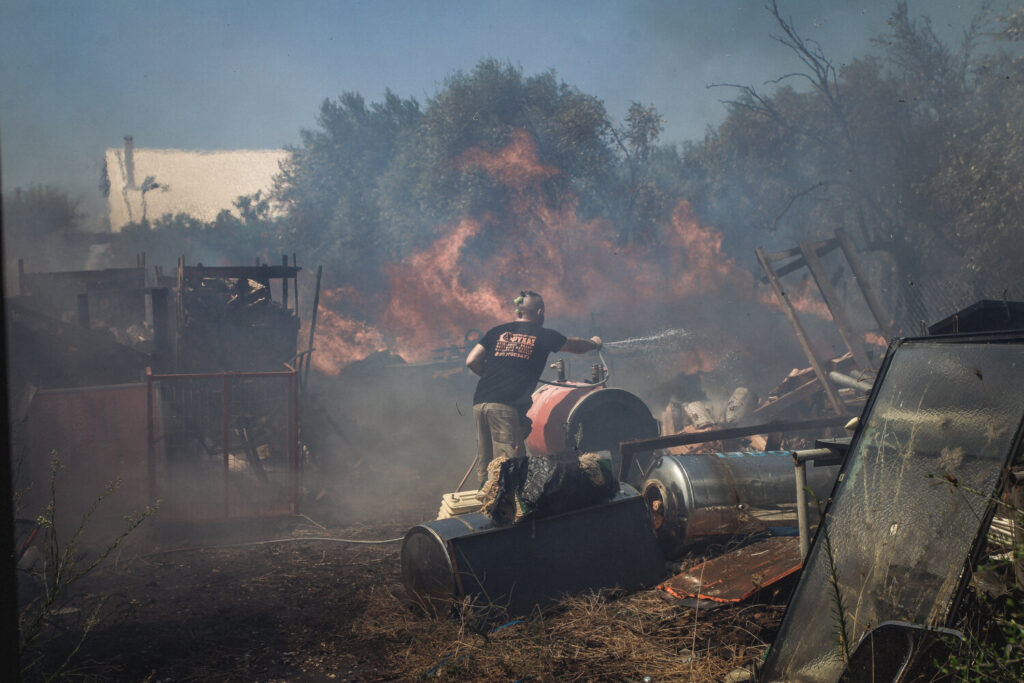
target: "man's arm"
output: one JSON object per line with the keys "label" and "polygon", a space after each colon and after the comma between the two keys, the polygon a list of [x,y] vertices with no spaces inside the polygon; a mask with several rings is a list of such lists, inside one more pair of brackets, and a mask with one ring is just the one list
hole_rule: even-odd
{"label": "man's arm", "polygon": [[470,371],[479,376],[482,375],[486,353],[485,347],[478,343],[472,349],[466,359],[466,366]]}
{"label": "man's arm", "polygon": [[602,348],[603,343],[600,337],[595,336],[588,339],[573,337],[568,337],[565,343],[560,350],[566,352],[577,354],[582,354],[591,351],[596,351]]}

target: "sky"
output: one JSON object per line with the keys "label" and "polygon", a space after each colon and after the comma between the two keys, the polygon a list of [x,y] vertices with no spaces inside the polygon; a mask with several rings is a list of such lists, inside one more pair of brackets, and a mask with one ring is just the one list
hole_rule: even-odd
{"label": "sky", "polygon": [[[614,119],[621,121],[631,101],[654,105],[666,121],[663,143],[697,139],[724,118],[730,89],[707,87],[714,82],[757,86],[800,67],[791,53],[771,38],[779,31],[760,0],[426,0],[401,2],[384,0],[176,0],[90,1],[0,0],[0,178],[4,191],[46,184],[82,197],[98,197],[103,152],[132,134],[137,147],[195,149],[266,149],[299,144],[299,130],[315,128],[319,103],[351,90],[371,101],[382,100],[386,88],[424,104],[456,71],[468,72],[485,57],[519,65],[527,76],[553,70],[561,80],[601,99]],[[804,36],[819,41],[837,65],[874,50],[869,38],[882,32],[895,0],[778,0],[781,11]],[[911,13],[930,15],[939,35],[955,41],[981,1],[910,0]]]}

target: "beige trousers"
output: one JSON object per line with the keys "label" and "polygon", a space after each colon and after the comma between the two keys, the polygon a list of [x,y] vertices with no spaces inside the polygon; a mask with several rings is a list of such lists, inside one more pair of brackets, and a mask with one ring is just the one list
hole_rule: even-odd
{"label": "beige trousers", "polygon": [[474,415],[476,424],[478,456],[476,470],[481,488],[487,477],[487,468],[492,460],[503,456],[512,457],[525,454],[524,433],[519,411],[514,406],[498,403],[482,403],[474,406]]}

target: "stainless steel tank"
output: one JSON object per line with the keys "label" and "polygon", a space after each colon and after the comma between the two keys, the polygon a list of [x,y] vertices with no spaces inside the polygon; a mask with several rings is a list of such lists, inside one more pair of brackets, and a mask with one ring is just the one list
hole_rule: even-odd
{"label": "stainless steel tank", "polygon": [[[654,460],[642,486],[642,494],[651,510],[660,544],[667,557],[677,557],[696,542],[721,537],[743,535],[765,531],[796,532],[797,523],[795,471],[791,451],[757,451],[686,455],[662,455]],[[839,471],[839,464],[825,466],[808,464],[806,471],[807,485],[823,503],[830,494]],[[809,496],[812,520],[816,518],[813,499]]]}

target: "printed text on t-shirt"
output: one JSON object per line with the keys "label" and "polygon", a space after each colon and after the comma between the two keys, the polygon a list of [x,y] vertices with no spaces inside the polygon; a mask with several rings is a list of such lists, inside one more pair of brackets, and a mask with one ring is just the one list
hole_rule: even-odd
{"label": "printed text on t-shirt", "polygon": [[504,332],[497,340],[494,352],[494,357],[509,357],[525,359],[530,359],[537,340],[536,336],[528,334],[519,334],[508,332]]}

